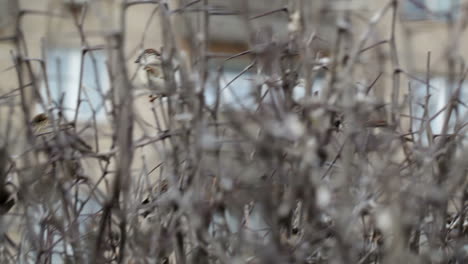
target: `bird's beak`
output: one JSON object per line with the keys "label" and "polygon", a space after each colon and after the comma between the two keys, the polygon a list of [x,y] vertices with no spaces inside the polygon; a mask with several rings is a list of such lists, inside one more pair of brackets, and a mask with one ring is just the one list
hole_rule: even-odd
{"label": "bird's beak", "polygon": [[141,57],[139,57],[133,62],[136,63],[140,63]]}

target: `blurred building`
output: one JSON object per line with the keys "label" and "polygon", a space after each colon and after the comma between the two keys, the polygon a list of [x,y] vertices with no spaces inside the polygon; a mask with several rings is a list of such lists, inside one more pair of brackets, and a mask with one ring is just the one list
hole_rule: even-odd
{"label": "blurred building", "polygon": [[[46,64],[45,72],[38,61],[31,61],[37,86],[33,86],[30,79],[23,80],[31,111],[35,113],[61,108],[69,119],[75,119],[75,111],[79,102],[78,120],[85,124],[95,118],[97,123],[104,128],[109,126],[111,121],[104,114],[111,111],[108,104],[110,83],[108,72],[106,44],[109,36],[121,27],[120,16],[121,5],[119,1],[53,0],[24,1],[0,0],[0,61],[1,121],[14,116],[17,130],[21,131],[19,99],[19,85],[13,60],[17,48],[12,37],[15,33],[17,24],[27,45],[20,47],[27,59],[42,58]],[[289,38],[288,25],[294,12],[300,12],[307,33],[312,33],[319,39],[314,42],[313,51],[317,56],[334,56],[334,45],[339,26],[348,30],[350,47],[357,44],[362,33],[368,29],[370,18],[386,6],[389,1],[311,1],[300,7],[301,1],[271,0],[259,1],[231,1],[209,0],[207,7],[196,1],[171,0],[169,5],[178,45],[186,51],[186,58],[193,60],[193,51],[204,25],[204,14],[210,14],[207,36],[211,70],[208,85],[212,85],[217,69],[223,64],[224,70],[221,80],[223,85],[230,84],[223,97],[225,103],[239,104],[239,99],[249,106],[250,91],[246,88],[252,82],[248,72],[241,78],[235,78],[251,61],[250,56],[240,56],[236,59],[224,61],[227,57],[249,50],[255,42],[262,38],[285,44]],[[379,74],[383,74],[374,90],[385,99],[389,98],[392,85],[392,76],[396,68],[403,71],[399,85],[401,98],[409,94],[414,101],[413,112],[422,114],[420,105],[426,96],[427,61],[430,53],[430,81],[431,85],[430,114],[434,114],[444,107],[451,93],[459,85],[461,68],[468,53],[468,48],[461,44],[466,41],[464,14],[466,0],[406,0],[399,3],[396,25],[396,37],[398,65],[393,65],[389,41],[392,25],[391,10],[386,13],[366,42],[368,58],[371,64],[377,60],[376,67],[362,67],[361,79],[355,81],[369,85]],[[133,62],[139,51],[147,47],[161,48],[161,29],[158,6],[149,2],[127,6],[125,18],[125,54],[131,80],[138,87],[138,81],[135,77],[136,66]],[[154,124],[150,104],[144,93],[139,93],[136,99],[137,111],[144,121]],[[442,118],[436,118],[433,124],[440,129]],[[208,88],[207,103],[213,102],[213,96]],[[467,98],[466,89],[462,89],[462,99]],[[137,136],[143,133],[139,126],[136,132]],[[20,142],[12,147],[21,150]],[[38,89],[41,98],[34,92],[34,88]],[[89,51],[83,52],[85,47],[91,47]]]}
{"label": "blurred building", "polygon": [[[22,1],[1,0],[0,11],[6,13],[0,22],[0,77],[2,81],[0,88],[2,95],[9,91],[8,102],[14,103],[15,125],[19,132],[24,125],[21,114],[18,78],[13,60],[17,50],[14,40],[10,38],[15,34],[17,22],[26,44],[20,46],[22,54],[26,60],[30,59],[37,86],[32,86],[29,78],[23,80],[28,103],[32,114],[46,111],[50,109],[63,109],[66,117],[72,120],[78,103],[78,95],[81,91],[81,97],[77,119],[84,123],[92,121],[94,115],[98,124],[109,125],[110,120],[106,120],[105,112],[109,113],[109,92],[110,84],[108,70],[107,50],[102,49],[108,44],[108,37],[115,33],[121,26],[119,21],[120,1],[81,1],[58,0]],[[160,47],[159,24],[156,5],[150,3],[130,6],[126,10],[125,39],[125,54],[131,75],[137,70],[133,62],[143,47]],[[2,100],[1,121],[7,120],[11,113],[6,104],[7,100]],[[32,59],[42,59],[45,63],[45,69],[42,68],[40,62]],[[142,37],[146,25],[148,29],[143,40]],[[20,144],[11,147],[21,149]]]}
{"label": "blurred building", "polygon": [[[8,102],[13,103],[14,108],[2,107],[0,111],[3,121],[14,115],[15,130],[24,132],[24,121],[21,114],[19,84],[13,60],[18,48],[26,60],[31,60],[34,82],[26,73],[23,82],[26,98],[32,114],[60,108],[67,119],[72,120],[76,118],[83,128],[96,122],[103,131],[111,126],[110,114],[110,88],[108,50],[104,49],[108,44],[109,37],[121,28],[120,11],[122,7],[120,1],[53,0],[25,1],[2,0],[0,10],[4,13],[0,22],[0,77],[2,81],[0,91],[4,92],[13,91],[8,96]],[[286,0],[263,1],[245,1],[249,4],[245,7],[242,1],[208,1],[208,6],[204,7],[201,3],[173,0],[168,2],[178,45],[189,54],[185,58],[192,59],[193,46],[203,23],[202,17],[207,11],[210,15],[208,45],[211,69],[209,85],[213,82],[214,73],[224,59],[249,49],[258,34],[262,34],[279,43],[286,43],[288,36],[287,26],[291,15],[286,10],[292,6]],[[159,6],[150,1],[130,5],[125,9],[124,42],[126,60],[130,79],[137,89],[135,106],[138,114],[147,124],[155,124],[147,94],[138,89],[140,84],[136,76],[137,65],[133,63],[139,52],[148,47],[159,49],[162,45]],[[330,53],[329,47],[333,37],[333,13],[327,11],[322,20],[314,19],[322,10],[321,4],[312,4],[304,11],[307,16],[306,22],[317,23],[317,33],[323,41],[318,42],[317,46],[325,56]],[[227,103],[234,103],[236,95],[249,104],[250,91],[246,89],[252,80],[248,73],[229,85],[240,94],[229,94],[228,90],[223,100]],[[248,56],[242,56],[237,59],[224,62],[224,73],[221,79],[223,84],[229,83],[252,59]],[[21,30],[26,45],[16,46],[13,37],[17,29]],[[9,145],[21,154],[25,141]],[[101,150],[109,148],[110,139],[99,143]],[[137,126],[136,137],[142,136],[144,128]],[[93,135],[85,130],[83,136],[93,140]],[[208,88],[207,99],[208,103],[214,99]],[[252,23],[252,28],[246,27],[245,18]],[[34,59],[41,59],[45,64],[43,69],[40,62]],[[24,68],[24,72],[28,73],[28,69]]]}
{"label": "blurred building", "polygon": [[[400,101],[411,100],[411,110],[415,117],[423,118],[423,107],[429,87],[429,117],[434,119],[431,123],[434,134],[441,133],[444,117],[443,111],[451,96],[457,88],[461,87],[459,111],[459,117],[463,117],[466,112],[466,104],[468,100],[468,92],[466,82],[461,82],[468,53],[468,49],[464,44],[468,39],[464,33],[466,25],[465,17],[468,2],[463,0],[408,0],[399,2],[395,33],[398,58],[399,65],[391,65],[392,57],[389,43],[382,44],[378,50],[388,64],[385,73],[387,80],[384,85],[387,96],[392,88],[392,75],[396,69],[402,70],[400,82]],[[392,20],[391,12],[389,12],[378,26],[372,42],[367,45],[382,41],[389,40],[391,36]],[[372,4],[364,6],[370,14],[382,9],[386,3],[385,1],[367,1]],[[417,130],[420,125],[420,120],[416,119],[412,122],[413,130]]]}

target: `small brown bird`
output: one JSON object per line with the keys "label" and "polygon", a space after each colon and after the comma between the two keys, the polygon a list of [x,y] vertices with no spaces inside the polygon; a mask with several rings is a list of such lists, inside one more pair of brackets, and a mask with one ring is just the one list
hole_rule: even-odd
{"label": "small brown bird", "polygon": [[161,95],[165,95],[165,87],[164,76],[162,68],[162,64],[161,53],[154,49],[145,49],[138,57],[134,62],[139,64],[140,68],[138,72],[139,77],[143,84],[152,90]]}
{"label": "small brown bird", "polygon": [[44,141],[45,141],[46,147],[51,146],[64,147],[69,146],[73,149],[78,151],[83,154],[88,154],[93,153],[92,148],[82,139],[77,135],[70,130],[74,127],[74,123],[69,123],[58,125],[55,131],[53,124],[50,121],[49,117],[45,113],[41,113],[32,118],[31,124],[34,135]]}
{"label": "small brown bird", "polygon": [[52,172],[56,171],[56,168],[61,168],[65,179],[81,179],[86,177],[82,176],[82,169],[80,161],[80,155],[77,156],[76,153],[86,156],[97,156],[89,145],[75,133],[72,130],[75,124],[71,123],[60,124],[54,127],[46,113],[41,113],[33,117],[31,123],[32,129],[37,140],[37,148],[45,152],[48,162],[52,162],[46,167],[45,171]]}
{"label": "small brown bird", "polygon": [[44,128],[50,124],[49,120],[46,114],[42,113],[37,115],[32,119],[31,124],[33,129],[33,133],[36,134],[41,132]]}

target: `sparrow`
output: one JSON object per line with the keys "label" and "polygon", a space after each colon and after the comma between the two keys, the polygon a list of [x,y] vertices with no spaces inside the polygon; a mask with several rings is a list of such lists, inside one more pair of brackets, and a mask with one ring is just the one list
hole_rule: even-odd
{"label": "sparrow", "polygon": [[75,126],[74,123],[67,123],[58,125],[55,131],[55,129],[46,113],[40,113],[33,117],[31,121],[32,130],[35,136],[39,139],[44,141],[45,147],[49,147],[55,145],[60,147],[69,146],[76,150],[82,154],[89,154],[93,153],[92,148],[82,139],[77,135],[70,130]]}
{"label": "sparrow", "polygon": [[[34,116],[30,123],[31,124],[34,135],[39,136],[54,132],[53,131],[53,128],[49,118],[48,118],[47,114],[43,113],[41,113]],[[62,124],[59,129],[63,129],[75,127],[73,123],[65,123],[67,124]]]}
{"label": "sparrow", "polygon": [[[53,172],[57,168],[62,168],[65,175],[65,179],[69,178],[76,179],[87,178],[82,176],[82,169],[79,158],[75,155],[77,152],[83,155],[90,156],[97,156],[86,142],[73,132],[74,123],[67,123],[58,125],[54,128],[53,124],[45,113],[40,113],[33,117],[30,123],[34,134],[37,140],[37,148],[44,151],[51,165],[45,167],[44,171]],[[62,155],[56,155],[59,150]]]}
{"label": "sparrow", "polygon": [[54,127],[53,124],[46,113],[41,113],[33,117],[31,121],[32,130],[37,141],[36,148],[43,151],[46,155],[48,160],[52,162],[47,171],[57,167],[61,167],[66,176],[71,176],[72,179],[86,179],[86,177],[82,175],[82,167],[80,161],[81,156],[76,154],[80,154],[83,156],[97,158],[106,161],[110,160],[108,156],[94,152],[91,146],[89,145],[73,131],[75,124],[71,123],[59,124]]}
{"label": "sparrow", "polygon": [[161,53],[154,49],[149,48],[144,50],[138,57],[134,62],[139,64],[138,75],[141,81],[146,87],[155,92],[157,96],[161,96],[163,97],[168,95],[165,86],[165,81],[163,72],[162,68],[162,64]]}

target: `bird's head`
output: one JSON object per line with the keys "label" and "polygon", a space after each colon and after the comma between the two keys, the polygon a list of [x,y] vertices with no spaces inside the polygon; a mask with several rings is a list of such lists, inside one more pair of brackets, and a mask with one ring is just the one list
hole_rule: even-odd
{"label": "bird's head", "polygon": [[150,49],[145,49],[138,57],[135,61],[135,63],[138,63],[142,65],[154,64],[157,63],[159,64],[161,60],[161,53],[155,49],[149,48]]}
{"label": "bird's head", "polygon": [[40,113],[33,117],[33,118],[30,123],[34,133],[41,132],[47,127],[48,127],[50,123],[47,114],[43,113]]}
{"label": "bird's head", "polygon": [[32,121],[31,122],[32,125],[39,124],[45,122],[49,121],[48,120],[48,116],[44,113],[40,113],[33,117]]}
{"label": "bird's head", "polygon": [[[33,129],[34,134],[35,133],[42,133],[46,131],[50,132],[53,128],[52,124],[50,121],[49,117],[45,113],[41,113],[34,116],[30,123]],[[69,123],[63,123],[58,126],[58,130],[59,128],[60,130],[73,128],[76,125],[72,122],[67,122]]]}

